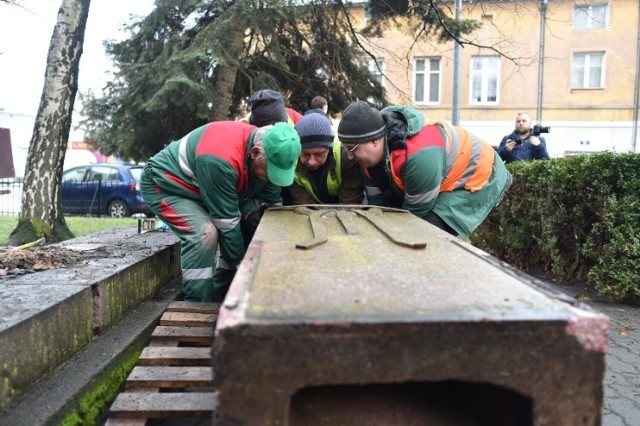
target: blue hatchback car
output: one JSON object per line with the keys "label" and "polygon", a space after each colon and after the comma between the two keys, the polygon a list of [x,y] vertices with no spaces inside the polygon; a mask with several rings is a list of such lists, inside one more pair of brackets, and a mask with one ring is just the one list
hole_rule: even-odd
{"label": "blue hatchback car", "polygon": [[143,213],[148,216],[153,216],[142,196],[141,197],[139,182],[142,171],[142,166],[138,165],[111,163],[98,163],[71,168],[63,172],[61,185],[63,214],[102,215],[116,218],[127,217],[137,213]]}

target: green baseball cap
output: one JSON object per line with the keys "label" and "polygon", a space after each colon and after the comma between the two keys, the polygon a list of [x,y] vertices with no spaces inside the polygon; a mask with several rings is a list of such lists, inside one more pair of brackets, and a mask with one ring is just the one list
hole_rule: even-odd
{"label": "green baseball cap", "polygon": [[293,183],[296,164],[301,152],[300,138],[294,127],[287,123],[277,122],[264,134],[263,145],[267,160],[267,176],[270,182],[278,186],[283,187],[289,186]]}

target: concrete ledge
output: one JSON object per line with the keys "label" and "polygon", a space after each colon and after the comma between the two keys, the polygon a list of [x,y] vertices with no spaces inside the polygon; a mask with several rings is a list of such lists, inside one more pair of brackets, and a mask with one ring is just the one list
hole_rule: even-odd
{"label": "concrete ledge", "polygon": [[162,232],[137,233],[137,226],[114,229],[70,240],[53,246],[64,249],[83,251],[88,261],[70,267],[5,278],[0,281],[0,405],[0,411],[6,409],[12,401],[91,342],[95,334],[100,334],[119,321],[133,309],[152,297],[160,287],[180,276],[179,247],[178,241],[172,233]]}
{"label": "concrete ledge", "polygon": [[[161,289],[153,299],[142,303],[131,311],[119,322],[107,330],[63,365],[14,402],[11,407],[1,414],[0,424],[4,426],[27,426],[61,424],[65,418],[72,416],[78,421],[67,424],[89,424],[89,419],[81,417],[88,414],[88,410],[103,411],[115,396],[110,394],[118,389],[108,389],[115,384],[109,382],[109,376],[121,376],[123,381],[129,372],[123,370],[129,359],[136,359],[143,347],[147,345],[151,334],[168,303],[176,299],[180,292],[180,281],[176,280]],[[103,406],[98,405],[100,401],[105,402]]]}
{"label": "concrete ledge", "polygon": [[50,285],[45,287],[28,285],[16,286],[1,284],[0,289],[0,365],[2,369],[2,379],[0,383],[0,411],[5,408],[13,398],[21,393],[91,342],[93,337],[92,328],[93,314],[91,288],[79,286]]}

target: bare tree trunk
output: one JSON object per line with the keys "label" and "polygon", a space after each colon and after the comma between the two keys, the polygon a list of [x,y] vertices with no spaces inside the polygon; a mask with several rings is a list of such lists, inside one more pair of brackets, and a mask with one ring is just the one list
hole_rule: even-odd
{"label": "bare tree trunk", "polygon": [[9,245],[20,245],[45,236],[48,243],[57,242],[74,237],[66,225],[62,210],[60,183],[72,120],[73,107],[78,87],[79,65],[90,4],[90,0],[62,0],[49,48],[43,90],[28,153],[23,190],[22,202],[18,225],[9,237]]}

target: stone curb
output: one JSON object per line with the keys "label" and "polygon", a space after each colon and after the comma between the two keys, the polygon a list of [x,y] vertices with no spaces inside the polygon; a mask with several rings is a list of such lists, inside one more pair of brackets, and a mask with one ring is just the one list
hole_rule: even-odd
{"label": "stone curb", "polygon": [[[3,413],[0,423],[4,426],[32,426],[60,424],[64,418],[77,408],[83,396],[89,391],[100,385],[106,376],[119,368],[129,355],[138,355],[142,348],[147,345],[151,334],[168,303],[176,299],[180,293],[180,281],[176,280],[159,291],[153,299],[142,303],[119,322],[97,337],[93,342],[46,378],[28,391],[15,405]],[[104,409],[108,407],[92,407],[98,409]]]}

